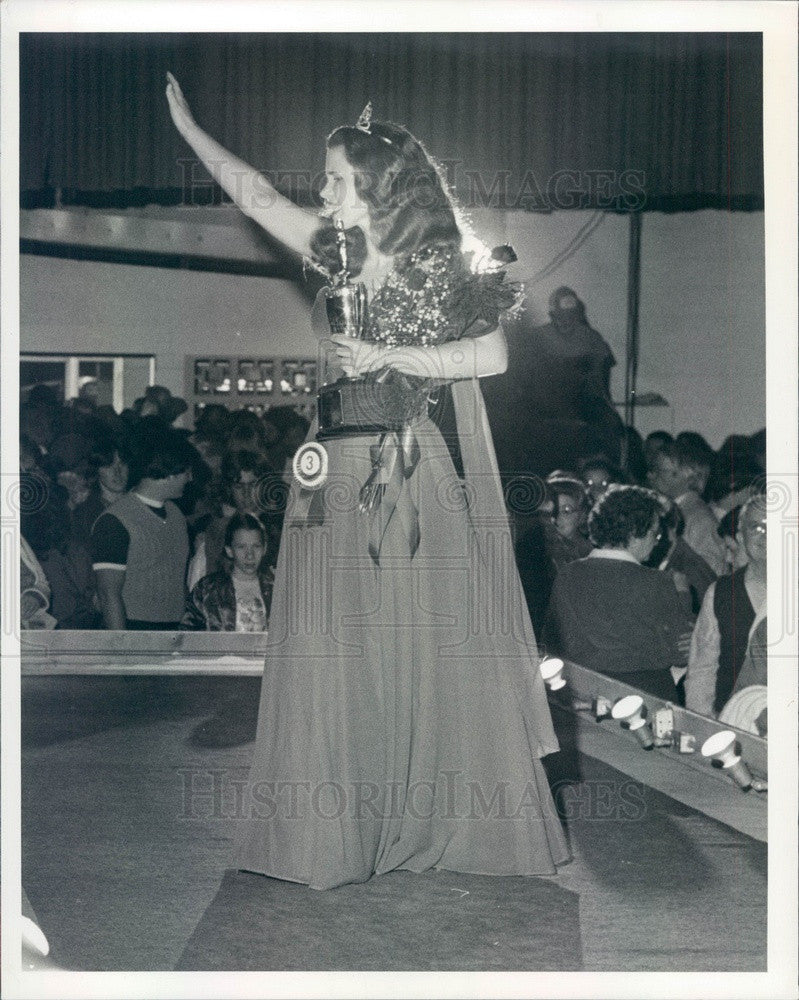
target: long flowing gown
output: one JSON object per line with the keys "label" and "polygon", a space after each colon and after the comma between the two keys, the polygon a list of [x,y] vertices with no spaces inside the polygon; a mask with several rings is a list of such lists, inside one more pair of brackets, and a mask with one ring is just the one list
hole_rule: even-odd
{"label": "long flowing gown", "polygon": [[[239,868],[324,889],[398,869],[420,872],[433,868],[492,875],[551,875],[569,854],[540,758],[558,749],[538,668],[536,645],[519,582],[491,440],[477,380],[464,380],[452,386],[464,474],[459,478],[439,427],[427,416],[414,423],[418,460],[407,464],[391,504],[388,492],[375,517],[358,512],[358,491],[370,473],[375,434],[326,440],[330,472],[325,486],[314,492],[292,486],[277,567],[257,732],[243,819],[239,825],[236,863]],[[369,551],[376,536],[381,540],[378,560]]]}

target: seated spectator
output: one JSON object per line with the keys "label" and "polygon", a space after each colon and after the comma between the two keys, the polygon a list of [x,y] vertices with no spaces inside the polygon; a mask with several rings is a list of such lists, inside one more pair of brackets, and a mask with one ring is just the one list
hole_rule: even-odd
{"label": "seated spectator", "polygon": [[516,562],[534,630],[540,632],[551,589],[558,570],[562,565],[588,554],[592,547],[585,532],[587,515],[590,505],[589,497],[581,481],[572,473],[557,469],[547,477],[546,490],[540,506],[533,517],[527,519],[526,528],[519,536],[515,546]]}
{"label": "seated spectator", "polygon": [[547,479],[547,489],[552,501],[552,509],[550,519],[545,523],[544,538],[552,582],[561,567],[574,560],[587,556],[593,548],[587,536],[586,525],[588,513],[591,507],[590,496],[580,480],[550,475]]}
{"label": "seated spectator", "polygon": [[596,503],[607,491],[611,485],[624,483],[625,478],[622,472],[602,456],[597,456],[583,461],[579,464],[580,477],[589,493],[592,504]]}
{"label": "seated spectator", "polygon": [[675,501],[680,508],[685,521],[684,540],[697,553],[701,556],[717,576],[725,572],[724,547],[717,533],[717,521],[712,511],[700,496],[706,482],[708,471],[706,453],[684,439],[664,446],[655,454],[650,481],[654,489]]}
{"label": "seated spectator", "polygon": [[110,505],[123,496],[126,491],[128,482],[128,465],[120,451],[120,447],[110,435],[105,435],[92,441],[87,460],[89,491],[85,499],[72,510],[72,538],[89,551],[91,547],[91,530],[95,521]]}
{"label": "seated spectator", "polygon": [[666,497],[661,497],[661,513],[660,517],[661,537],[644,565],[671,574],[678,590],[684,592],[686,588],[691,598],[691,610],[694,615],[698,612],[707,589],[716,578],[715,574],[703,558],[687,545],[682,537],[685,525],[681,511],[674,501]]}
{"label": "seated spectator", "polygon": [[685,679],[686,707],[701,714],[716,716],[731,694],[742,668],[749,634],[755,619],[766,609],[766,517],[765,502],[762,497],[754,497],[743,506],[740,519],[740,532],[748,557],[746,566],[718,579],[707,591],[691,640],[687,674]]}
{"label": "seated spectator", "polygon": [[225,551],[231,564],[231,570],[222,569],[203,577],[192,590],[181,628],[193,630],[253,632],[265,632],[268,622],[274,576],[271,570],[263,570],[266,547],[266,535],[262,525],[252,514],[235,514],[229,521],[225,535]]}
{"label": "seated spectator", "polygon": [[107,629],[177,629],[186,608],[185,576],[189,545],[185,518],[174,502],[182,493],[189,479],[192,457],[185,439],[156,416],[142,419],[128,441],[129,477],[130,490],[97,519],[92,530],[92,555],[104,624]]}
{"label": "seated spectator", "polygon": [[641,487],[620,485],[611,487],[589,514],[589,534],[596,547],[587,557],[567,564],[560,570],[553,587],[543,633],[545,649],[587,668],[613,676],[662,698],[674,700],[677,693],[670,668],[684,664],[691,618],[670,577],[641,565],[655,546],[660,529],[660,504],[655,494]]}

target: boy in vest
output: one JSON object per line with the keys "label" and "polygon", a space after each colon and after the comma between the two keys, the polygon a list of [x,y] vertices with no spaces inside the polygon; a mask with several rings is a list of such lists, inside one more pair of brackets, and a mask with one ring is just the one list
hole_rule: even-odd
{"label": "boy in vest", "polygon": [[93,566],[97,579],[97,589],[105,629],[169,630],[177,629],[185,609],[186,595],[185,579],[189,545],[185,518],[173,501],[179,498],[190,478],[191,452],[183,438],[157,417],[148,417],[141,420],[132,433],[129,443],[130,491],[99,516],[92,529],[91,542]]}
{"label": "boy in vest", "polygon": [[743,664],[750,631],[755,620],[766,612],[766,508],[763,496],[754,496],[743,506],[740,517],[740,533],[749,562],[729,575],[720,577],[707,591],[692,635],[685,686],[687,708],[703,715],[717,716],[732,693]]}

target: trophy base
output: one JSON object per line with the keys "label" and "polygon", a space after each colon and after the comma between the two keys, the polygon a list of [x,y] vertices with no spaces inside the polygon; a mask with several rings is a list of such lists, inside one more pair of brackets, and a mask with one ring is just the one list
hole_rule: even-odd
{"label": "trophy base", "polygon": [[385,418],[392,391],[391,386],[383,386],[371,379],[359,378],[342,378],[319,389],[317,400],[319,430],[317,434],[317,440],[343,436],[362,436],[401,430],[405,422],[401,420],[391,421]]}

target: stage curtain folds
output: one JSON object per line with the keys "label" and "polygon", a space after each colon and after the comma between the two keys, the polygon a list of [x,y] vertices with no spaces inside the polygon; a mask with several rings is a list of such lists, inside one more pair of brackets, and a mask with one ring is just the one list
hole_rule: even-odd
{"label": "stage curtain folds", "polygon": [[335,125],[354,121],[368,98],[373,102],[376,116],[406,123],[448,167],[458,193],[472,203],[543,210],[573,193],[576,207],[593,207],[618,190],[620,174],[635,171],[649,207],[762,207],[762,46],[759,34],[282,34],[28,34],[21,36],[21,189],[92,191],[185,189],[190,178],[197,189],[209,181],[171,125],[164,96],[165,71],[171,69],[181,82],[200,124],[244,159],[271,173],[282,189],[306,194],[323,164],[323,138]]}

